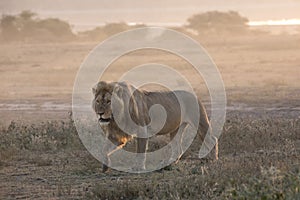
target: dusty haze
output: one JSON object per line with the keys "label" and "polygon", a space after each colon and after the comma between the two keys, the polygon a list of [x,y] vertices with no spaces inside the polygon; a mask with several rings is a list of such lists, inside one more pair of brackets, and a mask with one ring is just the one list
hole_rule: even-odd
{"label": "dusty haze", "polygon": [[[244,1],[236,0],[212,1],[208,0],[166,1],[149,1],[133,0],[129,1],[69,0],[0,0],[0,10],[2,14],[11,14],[1,26],[0,55],[0,199],[299,199],[300,177],[300,83],[300,26],[276,27],[276,34],[269,32],[271,27],[248,27],[245,19],[261,21],[300,18],[300,0],[266,0]],[[193,145],[178,163],[156,172],[136,175],[112,170],[107,173],[101,173],[101,163],[86,150],[79,138],[71,117],[72,91],[76,76],[81,64],[92,49],[102,41],[116,33],[152,23],[158,25],[166,25],[191,37],[205,48],[216,64],[223,79],[228,101],[226,121],[219,143],[219,160],[215,161],[208,159],[198,160],[198,153],[201,141],[196,139]],[[210,97],[203,79],[186,60],[167,52],[147,49],[133,52],[122,56],[110,65],[102,79],[115,82],[128,70],[136,66],[147,63],[158,63],[167,65],[177,70],[189,80],[196,93],[210,114]],[[150,139],[149,150],[154,151],[170,142],[168,137],[155,137]],[[177,26],[187,23],[187,19],[197,13],[202,13],[190,26]],[[203,13],[214,10],[224,11],[233,10],[238,11],[241,16],[234,12],[224,14],[219,12]],[[140,22],[144,25],[130,26],[125,23],[110,23],[110,22]],[[135,151],[135,141],[125,147],[126,150]],[[239,20],[229,20],[219,24],[229,14]],[[24,9],[38,12],[37,17],[29,12],[18,14]],[[83,29],[89,31],[77,32],[79,26]],[[66,20],[48,19],[49,16]],[[116,160],[121,165],[124,159]],[[204,19],[204,23],[196,23]],[[178,87],[182,83],[177,81]]]}
{"label": "dusty haze", "polygon": [[252,21],[278,20],[287,19],[300,19],[300,1],[292,0],[283,1],[279,0],[245,1],[231,0],[221,1],[199,0],[175,1],[171,0],[157,1],[145,0],[147,1],[131,0],[120,1],[116,0],[107,1],[89,0],[85,1],[75,0],[66,0],[62,1],[56,0],[2,0],[0,3],[0,12],[5,14],[21,12],[23,10],[31,10],[38,13],[41,17],[58,17],[68,21],[80,30],[85,29],[106,23],[122,21],[127,22],[135,22],[156,25],[179,25],[184,24],[187,18],[193,14],[213,10],[218,10],[222,11],[235,10],[246,16]]}

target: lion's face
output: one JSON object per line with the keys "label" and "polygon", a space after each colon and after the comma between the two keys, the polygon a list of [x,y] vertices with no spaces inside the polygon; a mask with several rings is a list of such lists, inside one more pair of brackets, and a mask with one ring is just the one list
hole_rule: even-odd
{"label": "lion's face", "polygon": [[95,88],[93,88],[94,97],[93,102],[93,108],[99,118],[99,123],[102,125],[107,125],[112,120],[113,116],[112,117],[111,99],[113,87],[110,87],[110,85],[102,82],[101,82],[97,84]]}

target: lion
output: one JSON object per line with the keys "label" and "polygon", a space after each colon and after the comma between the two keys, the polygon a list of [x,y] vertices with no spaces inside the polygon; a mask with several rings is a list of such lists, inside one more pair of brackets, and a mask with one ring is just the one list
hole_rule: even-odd
{"label": "lion", "polygon": [[[129,132],[127,131],[140,132],[145,129],[140,129],[134,126],[132,129],[127,129],[124,132],[124,127],[119,127],[118,119],[125,126],[130,123],[129,119],[133,121],[137,127],[147,127],[151,122],[151,106],[158,104],[164,108],[167,115],[165,123],[155,135],[164,135],[169,134],[171,141],[178,132],[183,133],[185,129],[190,123],[187,121],[182,121],[180,105],[176,97],[180,95],[184,97],[189,97],[194,94],[183,90],[173,91],[148,91],[136,89],[134,86],[126,82],[111,82],[99,81],[92,90],[94,97],[92,104],[93,109],[98,117],[99,124],[105,134],[106,138],[112,142],[104,144],[102,152],[106,159],[103,165],[102,171],[105,172],[109,169],[110,155],[119,149],[123,148],[125,145],[135,137],[137,140],[136,151],[141,157],[142,163],[137,163],[137,168],[142,170],[145,169],[145,162],[146,158],[145,154],[147,150],[148,138],[146,137],[137,137],[140,133],[132,134],[126,134]],[[197,99],[199,107],[198,111],[199,121],[197,133],[203,142],[207,132],[212,134],[210,123],[205,109],[202,103]],[[181,140],[182,134],[176,142],[178,146],[177,150],[172,151],[171,159],[178,161],[183,153],[181,147]],[[218,143],[217,138],[213,137],[215,141],[215,159],[218,160]],[[118,111],[117,117],[113,113],[113,108]],[[187,110],[183,112],[194,112],[194,110]],[[115,101],[113,104],[113,95],[115,95]]]}

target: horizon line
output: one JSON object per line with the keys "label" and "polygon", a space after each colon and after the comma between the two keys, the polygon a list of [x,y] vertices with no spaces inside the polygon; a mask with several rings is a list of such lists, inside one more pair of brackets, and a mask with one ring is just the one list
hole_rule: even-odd
{"label": "horizon line", "polygon": [[[140,25],[153,26],[180,27],[182,27],[186,25],[186,23],[182,23],[178,22],[179,23],[173,22],[146,22],[148,23],[142,22],[136,22],[116,21],[110,21],[112,22],[94,23],[71,23],[72,27],[73,25],[75,29],[81,29],[84,27],[95,28],[101,26],[105,26],[106,24],[115,23],[124,23],[130,26]],[[250,21],[246,24],[251,27],[268,26],[300,26],[300,19],[282,19],[280,20],[268,20]]]}

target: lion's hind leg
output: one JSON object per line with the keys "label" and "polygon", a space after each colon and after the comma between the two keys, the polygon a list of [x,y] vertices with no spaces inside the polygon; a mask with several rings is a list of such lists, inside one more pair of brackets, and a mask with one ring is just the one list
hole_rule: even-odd
{"label": "lion's hind leg", "polygon": [[[209,134],[207,139],[205,139],[206,137],[205,136],[201,136],[201,140],[202,144],[201,148],[199,152],[199,158],[203,158],[207,156],[207,153],[209,158],[209,159],[213,159],[218,160],[218,153],[219,155],[218,148],[218,138],[212,135],[211,134],[211,129],[209,129]],[[209,151],[211,148],[211,146],[213,146],[212,151],[214,152],[209,152]],[[214,156],[214,158],[211,157]]]}
{"label": "lion's hind leg", "polygon": [[172,143],[171,145],[172,151],[172,152],[170,159],[172,163],[174,160],[176,164],[180,159],[183,154],[182,144],[183,140],[183,136],[185,132],[188,125],[187,123],[182,123],[179,128],[170,134],[170,139]]}
{"label": "lion's hind leg", "polygon": [[137,138],[136,155],[136,161],[132,167],[132,170],[137,171],[144,171],[146,168],[146,153],[148,146],[148,138]]}

